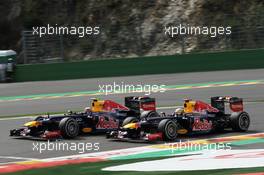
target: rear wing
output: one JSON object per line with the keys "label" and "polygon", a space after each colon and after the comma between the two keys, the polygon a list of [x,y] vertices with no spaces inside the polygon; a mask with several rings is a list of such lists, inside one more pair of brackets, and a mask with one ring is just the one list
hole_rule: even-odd
{"label": "rear wing", "polygon": [[242,112],[244,109],[243,104],[243,100],[242,98],[226,96],[217,96],[215,97],[211,97],[211,106],[216,108],[220,111],[224,113],[225,113],[225,103],[229,103],[229,108],[230,106],[231,111],[236,112]]}
{"label": "rear wing", "polygon": [[129,96],[130,97],[125,97],[125,106],[129,108],[129,109],[133,111],[137,114],[140,114],[142,110],[143,111],[156,111],[156,105],[155,98],[145,97],[147,96],[143,97]]}

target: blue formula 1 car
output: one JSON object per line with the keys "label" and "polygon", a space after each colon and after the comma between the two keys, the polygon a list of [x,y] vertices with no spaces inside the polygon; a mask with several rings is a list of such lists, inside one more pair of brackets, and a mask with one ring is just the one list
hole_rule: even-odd
{"label": "blue formula 1 car", "polygon": [[[174,113],[170,115],[166,115],[164,112],[157,116],[152,117],[147,115],[140,119],[133,117],[129,117],[124,120],[122,125],[119,129],[111,131],[107,133],[107,138],[114,139],[129,141],[154,141],[159,140],[174,141],[178,135],[182,135],[200,133],[208,133],[214,131],[219,131],[230,128],[238,132],[242,132],[247,131],[250,125],[250,117],[248,113],[244,111],[243,104],[243,99],[236,97],[221,97],[217,96],[211,98],[211,105],[201,101],[188,100],[190,99],[185,100],[183,107],[176,109]],[[229,104],[229,107],[232,113],[228,113],[226,109],[226,104]]]}
{"label": "blue formula 1 car", "polygon": [[113,101],[109,100],[101,100],[93,99],[91,103],[91,107],[85,108],[85,112],[74,113],[70,111],[68,113],[59,115],[51,116],[40,116],[35,118],[35,120],[25,123],[23,128],[15,129],[10,130],[10,136],[17,137],[30,138],[53,139],[62,138],[66,138],[71,139],[76,137],[82,133],[93,133],[98,132],[104,133],[110,130],[119,128],[123,121],[128,117],[132,117],[139,118],[143,110],[144,111],[152,111],[152,115],[155,114],[156,106],[154,98],[146,97],[126,97],[124,106]]}

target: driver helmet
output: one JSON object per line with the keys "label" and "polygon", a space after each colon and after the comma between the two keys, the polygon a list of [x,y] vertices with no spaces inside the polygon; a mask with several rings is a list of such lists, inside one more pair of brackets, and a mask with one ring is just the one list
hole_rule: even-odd
{"label": "driver helmet", "polygon": [[91,110],[90,107],[85,107],[84,109],[84,113],[88,113],[92,111]]}
{"label": "driver helmet", "polygon": [[183,108],[176,108],[175,110],[175,114],[183,114],[184,110]]}

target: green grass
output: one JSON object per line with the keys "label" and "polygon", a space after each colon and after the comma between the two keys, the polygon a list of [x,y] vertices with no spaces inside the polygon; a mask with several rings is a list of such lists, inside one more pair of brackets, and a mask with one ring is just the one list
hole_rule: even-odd
{"label": "green grass", "polygon": [[118,175],[183,175],[181,174],[190,175],[209,175],[213,174],[213,175],[232,174],[251,173],[260,172],[264,172],[264,167],[254,168],[232,169],[213,170],[199,171],[186,171],[182,172],[178,171],[170,172],[171,171],[165,172],[132,172],[134,171],[126,172],[118,172],[102,171],[101,169],[106,167],[124,164],[127,163],[132,163],[136,162],[150,160],[154,160],[152,159],[137,159],[135,160],[111,161],[100,162],[94,163],[85,163],[73,165],[68,165],[49,168],[37,169],[13,173],[9,173],[9,175],[59,175],[57,174],[64,175]]}

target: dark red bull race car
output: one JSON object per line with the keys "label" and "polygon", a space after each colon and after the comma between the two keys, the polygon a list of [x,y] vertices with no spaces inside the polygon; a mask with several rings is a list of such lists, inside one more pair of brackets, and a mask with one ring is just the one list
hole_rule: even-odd
{"label": "dark red bull race car", "polygon": [[[185,100],[183,107],[176,109],[174,113],[170,115],[166,115],[165,113],[162,113],[158,116],[153,116],[147,115],[141,118],[129,117],[124,120],[121,127],[117,130],[113,130],[107,133],[107,138],[122,140],[133,140],[154,141],[159,140],[174,141],[178,135],[192,134],[199,133],[207,133],[215,131],[219,131],[231,128],[233,131],[242,132],[247,131],[250,125],[250,117],[248,113],[244,111],[243,102],[242,98],[234,97],[222,97],[218,96],[211,98],[211,105],[201,101],[188,100],[190,99]],[[228,104],[229,106],[230,113],[228,113],[226,107]],[[147,114],[152,112],[151,111],[143,113]]]}
{"label": "dark red bull race car", "polygon": [[125,106],[110,100],[101,100],[93,99],[91,103],[91,107],[85,109],[85,111],[83,112],[74,113],[70,111],[65,114],[50,116],[49,115],[36,117],[33,121],[30,121],[24,124],[24,127],[18,129],[14,129],[10,130],[10,136],[16,137],[31,138],[51,139],[64,138],[74,138],[83,133],[104,133],[109,130],[118,129],[124,120],[128,117],[140,118],[142,111],[151,111],[152,115],[155,114],[156,108],[155,99],[148,97],[125,97]]}

